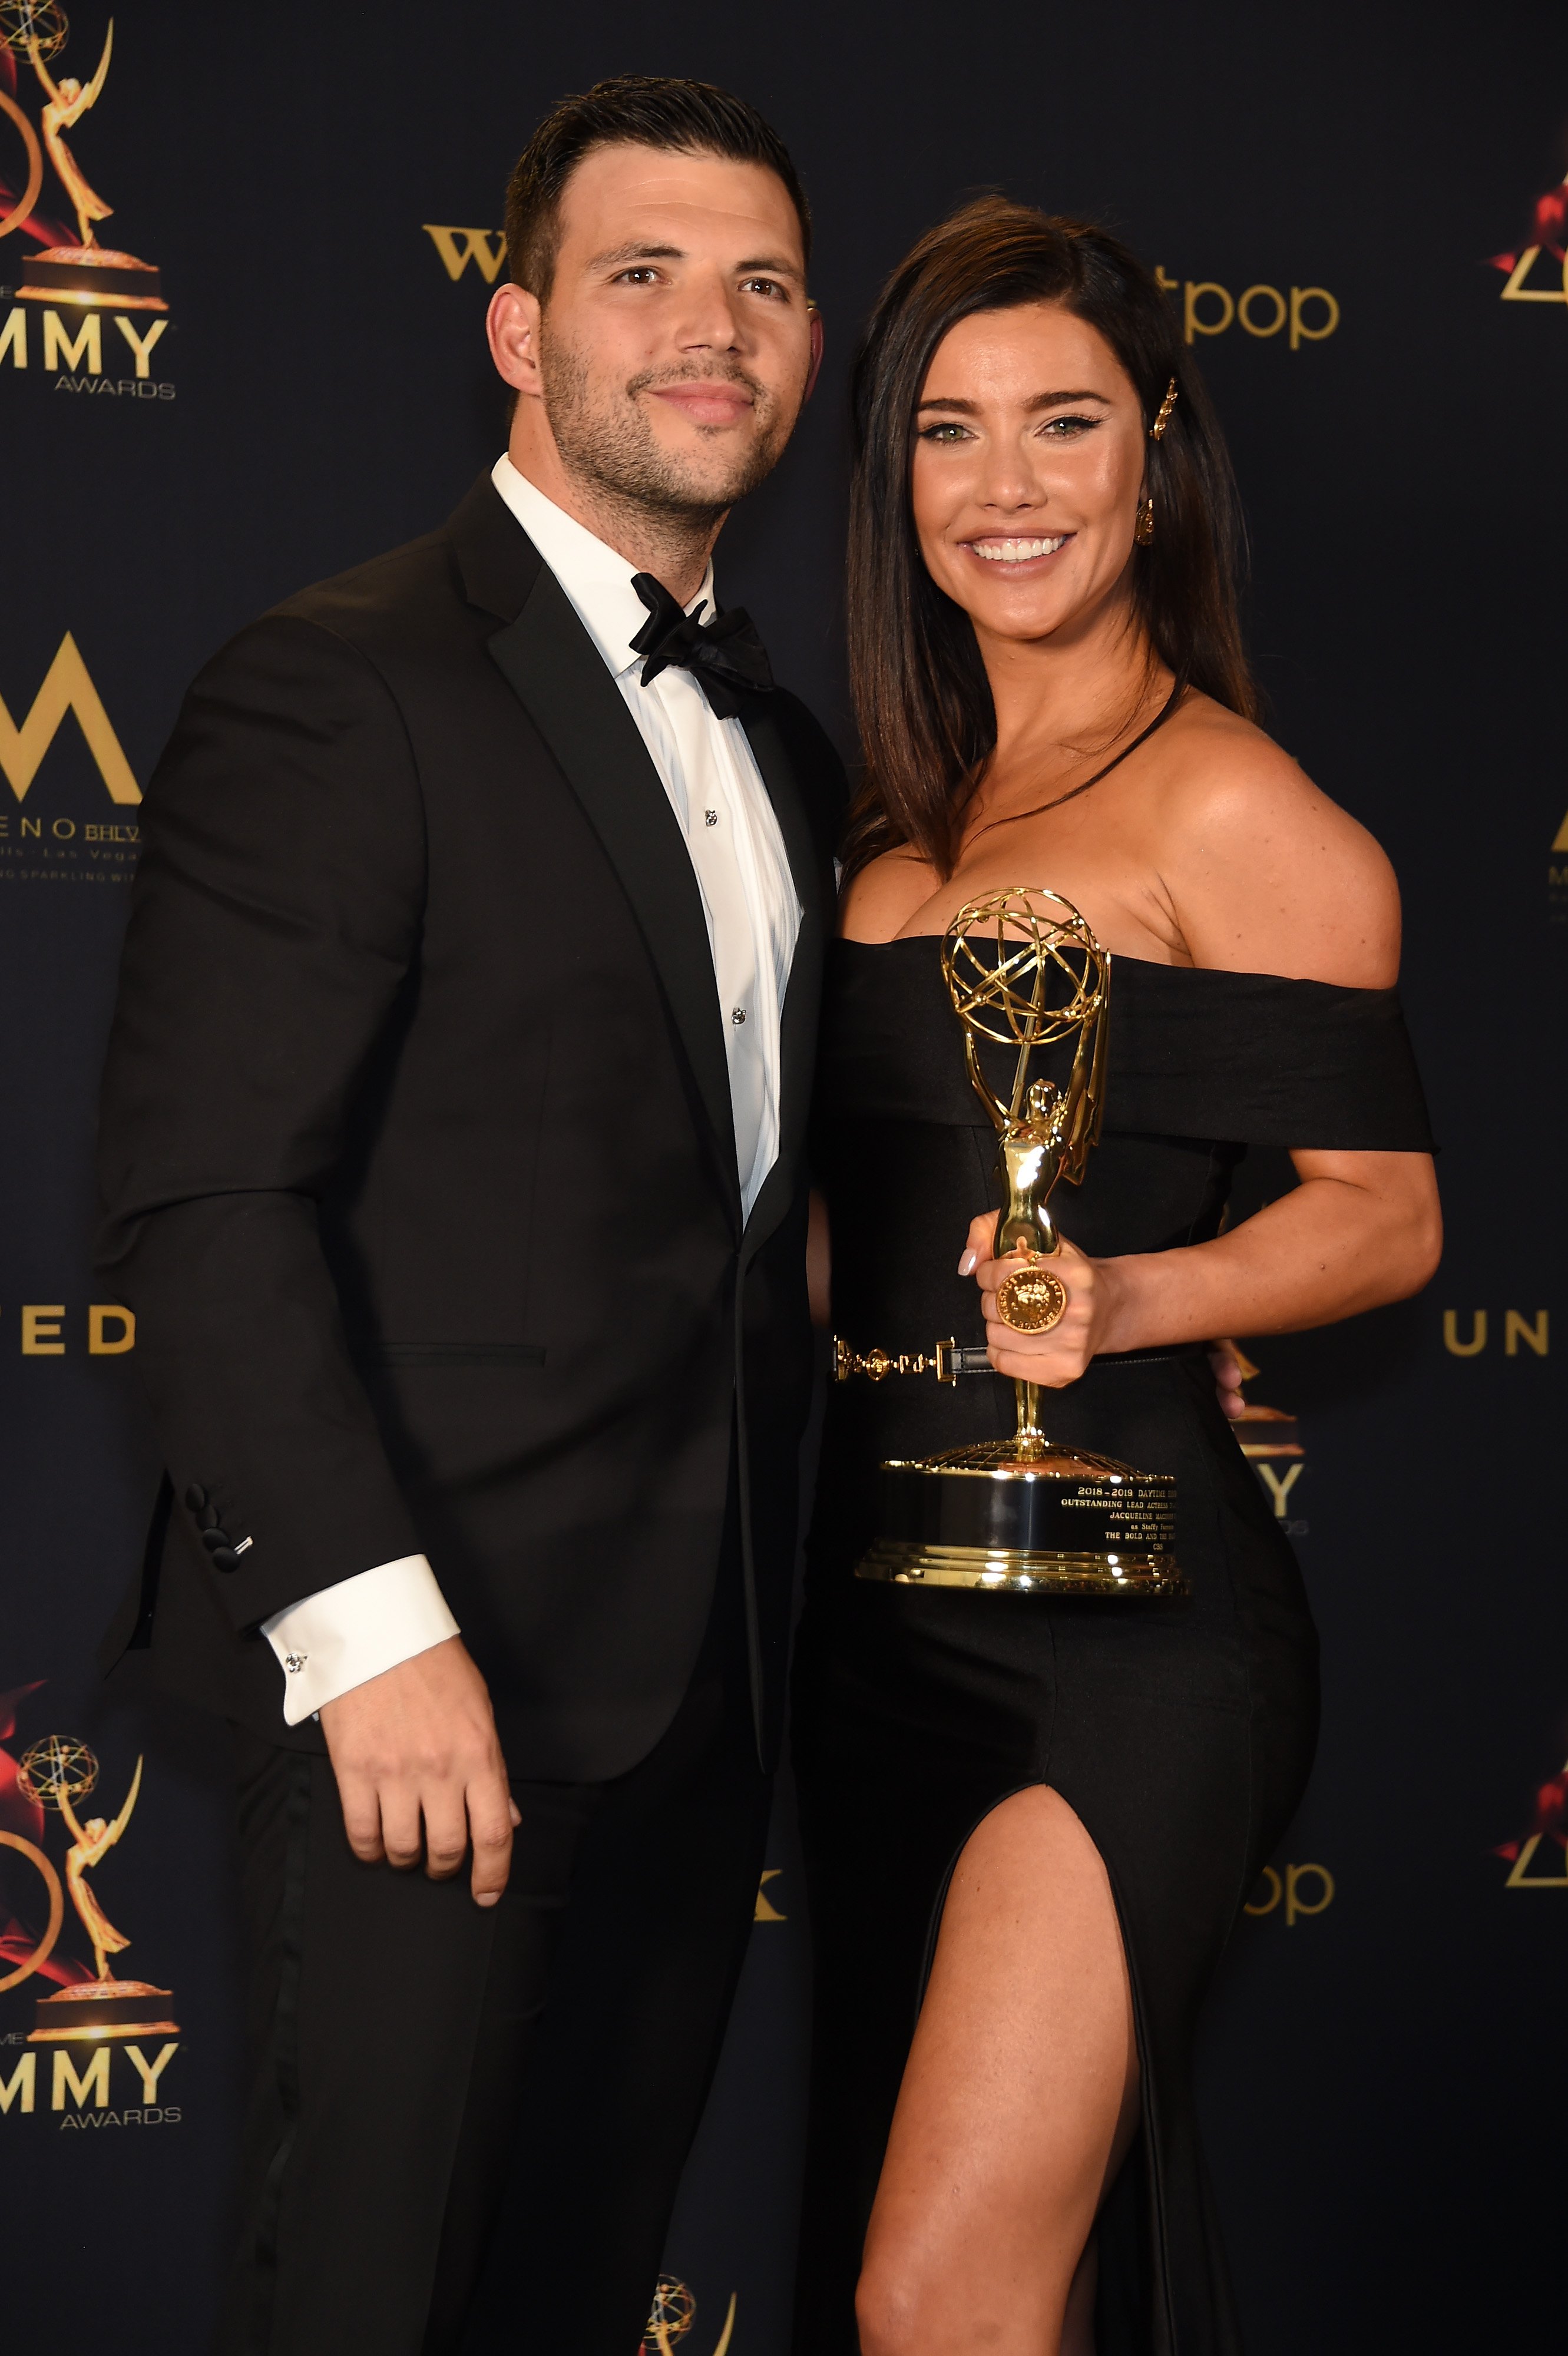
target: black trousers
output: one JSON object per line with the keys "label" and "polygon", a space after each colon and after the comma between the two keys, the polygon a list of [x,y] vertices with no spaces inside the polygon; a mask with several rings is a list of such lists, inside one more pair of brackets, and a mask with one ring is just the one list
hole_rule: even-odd
{"label": "black trousers", "polygon": [[630,2356],[644,2329],[682,2169],[708,2092],[753,1913],[767,1828],[768,1783],[756,1760],[737,1550],[727,1542],[703,1649],[677,1719],[644,1762],[607,1785],[514,1784],[521,1816],[508,1890],[493,1910],[474,1905],[465,1874],[446,1884],[357,1861],[347,1845],[330,1762],[237,1736],[242,1872],[252,1942],[252,2089],[242,2158],[242,2232],[218,2338],[220,2356],[482,2356],[547,2339],[558,2356]]}

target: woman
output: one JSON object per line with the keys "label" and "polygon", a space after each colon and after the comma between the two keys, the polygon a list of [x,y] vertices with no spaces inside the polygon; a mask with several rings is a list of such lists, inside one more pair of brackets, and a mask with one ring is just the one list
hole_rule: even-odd
{"label": "woman", "polygon": [[[1305,1329],[1411,1294],[1434,1269],[1441,1235],[1424,1111],[1396,1001],[1399,897],[1383,853],[1256,726],[1230,576],[1233,494],[1219,430],[1165,299],[1148,272],[1102,231],[988,198],[932,231],[893,275],[874,315],[856,375],[859,450],[851,561],[852,654],[867,770],[852,818],[823,1056],[819,1154],[833,1247],[832,1324],[855,1351],[984,1343],[995,1373],[1044,1385],[1049,1436],[1176,1477],[1182,1599],[1097,1602],[857,1581],[853,1570],[876,1532],[876,1465],[1010,1432],[1012,1383],[908,1376],[835,1385],[830,1405],[799,1675],[797,1751],[820,1966],[816,2069],[799,2322],[802,2348],[876,2356],[1226,2354],[1239,2346],[1198,2147],[1190,2071],[1195,2017],[1237,1912],[1301,1797],[1316,1733],[1316,1639],[1294,1560],[1213,1398],[1204,1337]],[[949,919],[980,893],[1044,885],[1077,905],[1112,958],[1105,1130],[1080,1189],[1056,1194],[1069,1305],[1054,1331],[1025,1337],[996,1320],[992,1130],[969,1082],[938,952]],[[1300,1184],[1222,1234],[1230,1175],[1248,1142],[1290,1148]]]}

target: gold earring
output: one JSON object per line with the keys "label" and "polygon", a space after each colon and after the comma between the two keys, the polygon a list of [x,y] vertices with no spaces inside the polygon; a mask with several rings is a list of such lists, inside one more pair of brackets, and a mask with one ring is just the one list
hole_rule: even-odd
{"label": "gold earring", "polygon": [[1169,380],[1166,391],[1154,423],[1149,431],[1150,438],[1157,442],[1161,440],[1167,427],[1177,399],[1177,387],[1174,375]]}
{"label": "gold earring", "polygon": [[1134,534],[1135,542],[1141,546],[1149,546],[1155,539],[1154,503],[1152,495],[1140,499],[1137,509]]}

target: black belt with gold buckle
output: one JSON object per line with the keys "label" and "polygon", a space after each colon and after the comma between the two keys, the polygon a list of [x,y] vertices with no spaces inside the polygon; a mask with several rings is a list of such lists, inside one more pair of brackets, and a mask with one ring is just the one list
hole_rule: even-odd
{"label": "black belt with gold buckle", "polygon": [[864,1353],[855,1351],[842,1336],[833,1336],[833,1377],[840,1383],[860,1374],[877,1383],[891,1375],[921,1375],[931,1371],[940,1383],[955,1383],[961,1376],[993,1374],[986,1345],[959,1345],[953,1338],[937,1342],[930,1351],[890,1353],[877,1346]]}

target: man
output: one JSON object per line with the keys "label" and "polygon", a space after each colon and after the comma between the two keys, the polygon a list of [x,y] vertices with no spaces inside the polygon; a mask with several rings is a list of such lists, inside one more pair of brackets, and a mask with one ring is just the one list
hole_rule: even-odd
{"label": "man", "polygon": [[150,1644],[162,1681],[234,1721],[254,1976],[242,2233],[220,2328],[225,2356],[396,2356],[514,2346],[546,2281],[553,2345],[628,2356],[647,2317],[665,2227],[716,2054],[754,1902],[780,1708],[801,1432],[810,1379],[802,1151],[843,773],[805,709],[777,689],[745,616],[715,614],[710,553],[729,507],[774,466],[811,385],[821,336],[805,288],[810,217],[787,151],[749,106],[703,84],[624,77],[558,107],[525,151],[508,193],[509,282],[489,307],[490,349],[514,399],[508,452],[439,531],[290,600],[235,638],[199,676],[153,784],[102,1105],[103,1269],[134,1309],[168,1480],[144,1578],[108,1647]]}

